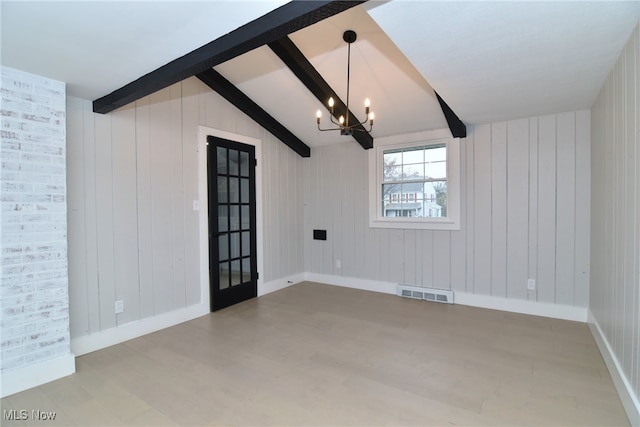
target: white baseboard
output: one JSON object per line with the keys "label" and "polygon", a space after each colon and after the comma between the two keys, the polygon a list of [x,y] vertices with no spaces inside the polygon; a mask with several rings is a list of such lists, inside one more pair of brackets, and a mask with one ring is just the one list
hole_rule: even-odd
{"label": "white baseboard", "polygon": [[[78,356],[92,352],[123,342],[203,316],[210,312],[209,302],[207,302],[140,320],[128,323],[96,333],[71,339],[71,350]],[[258,291],[259,296],[267,294],[303,281],[305,275],[299,274],[260,284]]]}
{"label": "white baseboard", "polygon": [[128,323],[96,333],[71,339],[71,346],[72,352],[79,356],[145,335],[166,328],[206,315],[210,312],[209,301],[192,306],[136,321]]}
{"label": "white baseboard", "polygon": [[299,274],[293,275],[286,277],[281,278],[268,282],[261,284],[258,288],[258,296],[262,296],[267,294],[293,285],[301,282],[305,280],[304,272]]}
{"label": "white baseboard", "polygon": [[587,308],[564,305],[539,302],[517,299],[511,299],[500,297],[473,294],[455,291],[454,300],[455,304],[465,305],[524,314],[581,322],[585,323],[587,320]]}
{"label": "white baseboard", "polygon": [[[457,304],[539,316],[583,322],[587,321],[587,308],[536,302],[516,299],[510,299],[492,296],[478,295],[454,291],[454,303]],[[396,283],[354,278],[341,276],[327,275],[312,273],[304,273],[305,280],[334,285],[390,294],[396,294]]]}
{"label": "white baseboard", "polygon": [[600,326],[592,312],[588,309],[588,323],[594,338],[602,355],[624,407],[627,415],[632,426],[640,426],[640,404],[639,397],[635,395],[631,384],[624,373],[619,361],[604,334]]}
{"label": "white baseboard", "polygon": [[305,280],[308,281],[345,287],[357,289],[377,292],[396,295],[396,287],[397,283],[379,281],[342,276],[328,275],[313,273],[305,273],[304,276]]}
{"label": "white baseboard", "polygon": [[53,359],[40,362],[16,369],[3,372],[0,384],[0,397],[4,397],[47,383],[75,373],[75,356],[71,353],[67,355]]}

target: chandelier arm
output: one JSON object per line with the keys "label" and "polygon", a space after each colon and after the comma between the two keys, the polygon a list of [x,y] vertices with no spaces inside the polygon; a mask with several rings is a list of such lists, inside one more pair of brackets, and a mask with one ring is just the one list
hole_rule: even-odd
{"label": "chandelier arm", "polygon": [[350,126],[350,130],[354,131],[363,132],[371,132],[373,125],[369,125],[369,127],[368,129],[363,126],[366,122],[363,122],[357,125]]}
{"label": "chandelier arm", "polygon": [[319,126],[321,125],[318,125],[318,130],[321,131],[329,131],[342,130],[342,128],[330,128],[324,129]]}
{"label": "chandelier arm", "polygon": [[373,126],[371,125],[370,124],[368,129],[363,126],[366,122],[367,121],[360,123],[348,127],[346,126],[339,126],[338,124],[339,127],[323,129],[318,124],[318,130],[323,131],[334,131],[336,130],[354,132],[354,131],[361,132],[371,132]]}
{"label": "chandelier arm", "polygon": [[330,117],[330,121],[334,124],[338,126],[343,126],[338,122],[336,121],[332,113],[329,117]]}

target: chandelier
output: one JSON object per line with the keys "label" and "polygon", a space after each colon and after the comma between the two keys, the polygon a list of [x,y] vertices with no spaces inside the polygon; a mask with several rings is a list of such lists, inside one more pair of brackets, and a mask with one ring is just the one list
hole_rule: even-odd
{"label": "chandelier", "polygon": [[[365,120],[361,122],[350,124],[349,99],[350,101],[350,60],[351,44],[356,40],[357,36],[355,32],[351,30],[346,30],[343,35],[343,39],[348,45],[347,76],[346,115],[339,115],[338,121],[335,120],[334,109],[335,102],[332,96],[328,101],[328,110],[330,114],[330,121],[338,127],[326,128],[321,128],[320,124],[322,115],[320,110],[317,111],[316,116],[317,126],[320,131],[326,131],[339,130],[342,135],[352,135],[354,131],[371,131],[374,119],[374,113],[370,111],[370,102],[368,98],[364,100],[365,112]],[[369,121],[369,130],[365,129],[362,125],[366,124]]]}

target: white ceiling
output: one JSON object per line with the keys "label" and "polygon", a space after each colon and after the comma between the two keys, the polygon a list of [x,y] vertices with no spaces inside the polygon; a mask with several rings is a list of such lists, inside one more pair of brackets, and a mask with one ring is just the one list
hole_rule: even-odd
{"label": "white ceiling", "polygon": [[[387,2],[369,2],[290,35],[292,40],[331,86],[346,100],[346,45],[342,39],[343,30],[354,29],[359,37],[352,47],[351,111],[364,119],[362,101],[369,96],[376,115],[373,137],[446,127],[446,122],[433,94],[434,88],[467,125],[589,108],[640,17],[640,1],[467,2],[411,1],[396,0]],[[69,95],[94,100],[282,5],[285,1],[138,1],[108,1],[42,2],[1,0],[2,37],[1,64],[67,82]],[[214,68],[310,146],[345,141],[337,133],[316,131],[315,112],[321,105],[266,45]]]}

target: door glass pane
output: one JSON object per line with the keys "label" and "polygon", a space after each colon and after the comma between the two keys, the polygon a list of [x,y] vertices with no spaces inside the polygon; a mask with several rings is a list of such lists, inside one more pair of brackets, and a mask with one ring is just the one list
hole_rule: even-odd
{"label": "door glass pane", "polygon": [[236,150],[229,150],[229,175],[239,175],[239,152]]}
{"label": "door glass pane", "polygon": [[231,215],[230,219],[231,225],[231,231],[235,231],[240,229],[240,217],[239,206],[230,206],[230,211]]}
{"label": "door glass pane", "polygon": [[240,154],[240,175],[244,177],[248,177],[249,175],[249,153],[247,152],[241,151]]}
{"label": "door glass pane", "polygon": [[228,207],[225,205],[219,205],[218,210],[218,231],[222,232],[227,231],[228,231]]}
{"label": "door glass pane", "polygon": [[229,257],[229,252],[228,247],[229,243],[228,234],[223,234],[218,237],[219,243],[219,259],[220,261],[227,260]]}
{"label": "door glass pane", "polygon": [[230,194],[229,201],[232,203],[238,203],[239,201],[239,187],[240,183],[239,182],[240,178],[234,178],[230,177],[229,179],[230,189],[229,187]]}
{"label": "door glass pane", "polygon": [[240,257],[240,233],[230,233],[231,243],[231,258],[236,258]]}
{"label": "door glass pane", "polygon": [[250,208],[248,205],[245,205],[241,206],[241,225],[243,230],[249,229],[250,227]]}
{"label": "door glass pane", "polygon": [[217,147],[217,172],[220,174],[226,174],[227,172],[227,149],[223,147]]}
{"label": "door glass pane", "polygon": [[238,285],[242,283],[242,279],[240,267],[241,267],[240,260],[236,260],[231,262],[231,286],[235,286]]}
{"label": "door glass pane", "polygon": [[219,264],[219,285],[220,289],[225,289],[229,287],[229,263],[227,262],[223,262]]}
{"label": "door glass pane", "polygon": [[249,258],[243,258],[242,261],[242,270],[243,282],[249,282],[251,279],[251,259]]}
{"label": "door glass pane", "polygon": [[227,203],[227,198],[228,200],[227,193],[227,178],[222,176],[218,176],[218,203]]}
{"label": "door glass pane", "polygon": [[241,178],[241,203],[249,203],[250,199],[249,186],[249,179],[247,178]]}
{"label": "door glass pane", "polygon": [[248,231],[244,231],[246,232],[242,232],[242,256],[249,256],[250,254],[250,232]]}

